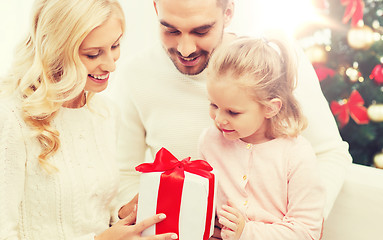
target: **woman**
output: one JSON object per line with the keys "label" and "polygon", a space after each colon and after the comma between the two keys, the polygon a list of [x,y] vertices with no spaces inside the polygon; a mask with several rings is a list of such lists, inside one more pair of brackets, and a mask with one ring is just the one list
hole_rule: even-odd
{"label": "woman", "polygon": [[[159,214],[140,223],[130,226],[135,220],[135,212],[110,227],[111,219],[118,220],[117,211],[112,204],[118,188],[118,171],[114,161],[117,129],[117,114],[111,103],[102,97],[93,94],[103,91],[107,86],[110,75],[115,69],[115,64],[120,54],[120,42],[125,29],[124,16],[120,4],[115,0],[36,0],[33,9],[30,31],[25,41],[18,46],[10,74],[4,79],[2,90],[3,96],[0,106],[0,239],[141,239],[140,234],[145,228],[162,220],[167,216]],[[152,237],[149,239],[177,239],[176,235],[170,233]]]}

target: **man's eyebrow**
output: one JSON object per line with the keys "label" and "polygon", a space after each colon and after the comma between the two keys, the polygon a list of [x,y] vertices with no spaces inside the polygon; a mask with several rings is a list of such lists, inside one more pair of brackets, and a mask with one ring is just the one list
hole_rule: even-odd
{"label": "man's eyebrow", "polygon": [[174,26],[170,24],[165,21],[161,20],[163,21],[160,21],[160,24],[164,26],[169,28],[173,28],[176,29],[176,27],[174,27]]}
{"label": "man's eyebrow", "polygon": [[193,31],[201,31],[206,30],[212,28],[215,24],[215,22],[212,23],[208,24],[207,24],[194,28]]}
{"label": "man's eyebrow", "polygon": [[[212,28],[215,24],[215,22],[214,22],[207,24],[194,28],[193,31],[201,31]],[[176,27],[170,24],[165,21],[160,21],[160,24],[166,27],[170,28],[177,29]]]}

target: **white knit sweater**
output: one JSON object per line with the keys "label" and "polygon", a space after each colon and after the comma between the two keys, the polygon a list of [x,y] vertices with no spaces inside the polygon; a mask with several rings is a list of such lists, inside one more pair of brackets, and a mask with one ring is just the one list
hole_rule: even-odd
{"label": "white knit sweater", "polygon": [[19,103],[14,99],[8,99],[0,102],[0,239],[56,240],[61,239],[94,239],[95,235],[108,228],[113,208],[111,203],[118,190],[118,171],[115,164],[116,123],[116,112],[108,110],[110,105],[99,96],[95,96],[91,101],[92,111],[87,106],[77,109],[61,108],[52,125],[56,127],[60,134],[61,145],[57,153],[48,161],[60,170],[52,174],[47,174],[38,163],[37,157],[40,152],[40,146],[37,140],[31,136],[31,132],[22,119]]}
{"label": "white knit sweater", "polygon": [[[146,150],[149,149],[153,159],[154,154],[163,146],[180,159],[190,156],[194,159],[198,158],[198,140],[202,130],[212,124],[208,111],[209,104],[206,92],[206,71],[196,76],[188,76],[180,73],[173,64],[162,47],[158,44],[146,52],[141,52],[139,56],[128,59],[128,63],[118,66],[116,78],[109,94],[120,102],[121,108],[122,122],[119,141],[118,156],[118,162],[122,176],[120,194],[120,204],[126,203],[138,189],[139,181],[139,175],[133,168],[144,161]],[[295,93],[309,122],[309,126],[302,135],[310,141],[316,153],[321,169],[322,179],[327,191],[327,200],[325,214],[327,216],[343,183],[346,169],[351,163],[351,157],[348,151],[348,144],[341,139],[333,116],[321,91],[318,79],[312,66],[301,49],[299,52],[298,86]]]}

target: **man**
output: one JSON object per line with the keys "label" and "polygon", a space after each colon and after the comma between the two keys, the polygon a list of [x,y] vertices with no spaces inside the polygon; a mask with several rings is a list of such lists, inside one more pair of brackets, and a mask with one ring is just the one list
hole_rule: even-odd
{"label": "man", "polygon": [[[233,36],[223,31],[229,25],[234,13],[234,4],[232,0],[154,0],[154,7],[159,20],[161,43],[146,52],[142,53],[120,69],[117,86],[118,91],[112,93],[121,105],[123,122],[120,132],[118,161],[120,165],[122,178],[120,199],[122,205],[130,200],[138,191],[139,175],[133,168],[143,162],[148,155],[147,161],[153,161],[156,152],[163,146],[180,159],[190,156],[194,159],[198,159],[198,141],[201,130],[212,124],[208,114],[209,102],[207,98],[205,86],[206,75],[204,70],[207,66],[210,57],[218,46]],[[314,69],[300,50],[299,62],[298,86],[296,90],[296,95],[309,122],[309,126],[303,134],[312,144],[316,152],[324,184],[327,190],[327,200],[325,214],[327,216],[343,183],[346,168],[351,162],[351,157],[348,152],[348,146],[340,137],[336,124],[321,90]],[[119,210],[120,217],[124,217],[130,210],[130,203]]]}

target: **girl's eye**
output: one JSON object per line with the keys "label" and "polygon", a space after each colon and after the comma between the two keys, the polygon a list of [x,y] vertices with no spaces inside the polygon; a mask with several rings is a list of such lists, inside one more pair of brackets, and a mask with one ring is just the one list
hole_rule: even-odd
{"label": "girl's eye", "polygon": [[119,43],[115,45],[114,45],[110,48],[115,49],[119,47],[120,47],[120,43]]}
{"label": "girl's eye", "polygon": [[218,108],[217,105],[216,105],[212,103],[211,102],[210,107],[216,109]]}

